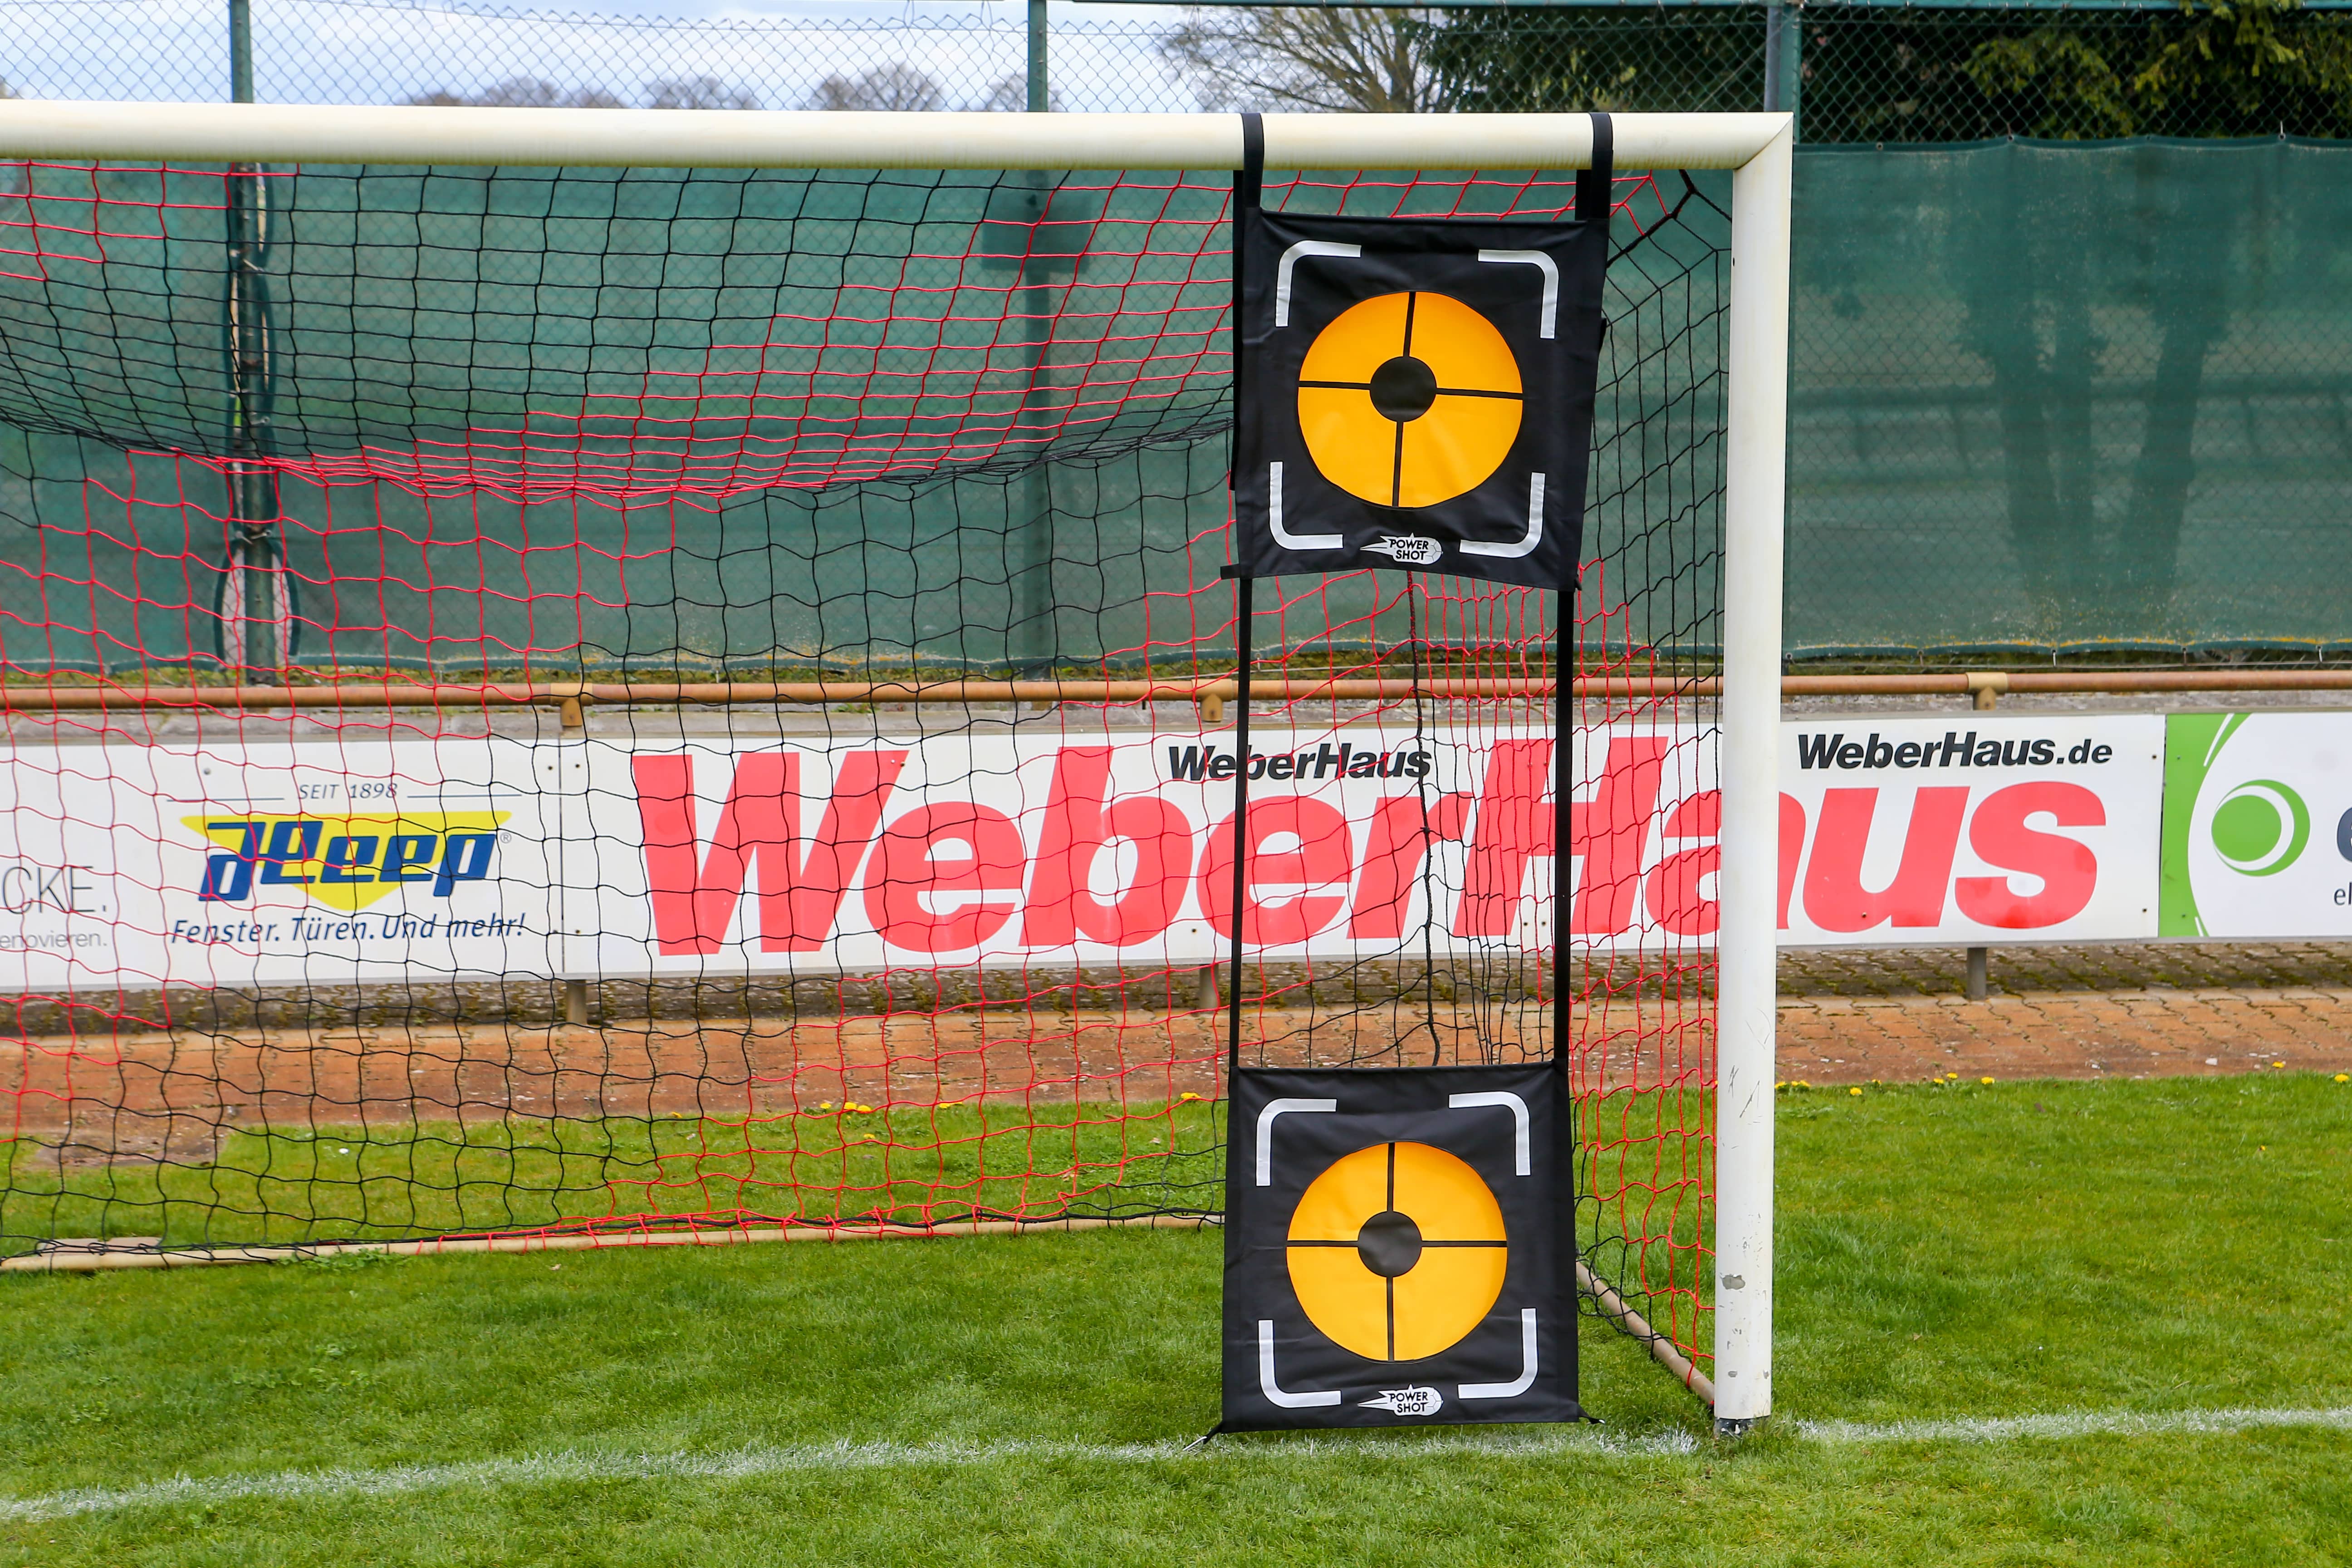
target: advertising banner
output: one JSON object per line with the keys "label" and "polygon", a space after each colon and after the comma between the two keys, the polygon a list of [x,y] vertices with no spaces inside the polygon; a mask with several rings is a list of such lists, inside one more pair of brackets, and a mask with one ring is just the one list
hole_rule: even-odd
{"label": "advertising banner", "polygon": [[[742,743],[591,752],[591,822],[606,867],[597,879],[592,968],[600,973],[777,972],[911,963],[1211,963],[1229,951],[1234,759],[1220,738],[1140,736],[1089,743],[953,734],[915,745]],[[1927,719],[1785,727],[1780,851],[1782,939],[1792,946],[2131,939],[2155,935],[2162,720],[2148,715],[2051,720],[1982,716],[1955,727]],[[1536,729],[1459,734],[1349,725],[1253,734],[1252,879],[1244,942],[1259,954],[1352,958],[1493,946],[1548,952],[1552,905],[1551,736]],[[1716,932],[1719,814],[1714,731],[1686,725],[1579,731],[1570,809],[1570,936],[1593,952],[1705,944]]]}
{"label": "advertising banner", "polygon": [[[911,739],[748,736],[719,742],[481,740],[237,749],[83,745],[14,752],[0,784],[0,982],[28,992],[173,982],[251,985],[533,973],[567,975],[869,973],[897,965],[1081,963],[1128,966],[1207,964],[1229,952],[1234,917],[1230,734],[956,732]],[[2155,716],[1804,721],[1784,726],[1779,847],[1781,939],[1791,946],[2126,940],[2157,935],[2164,721]],[[1253,734],[1250,879],[1240,913],[1244,942],[1265,957],[1549,950],[1553,900],[1553,737],[1538,728],[1446,731],[1372,723]],[[1713,942],[1719,859],[1716,738],[1711,729],[1620,726],[1575,737],[1570,886],[1560,913],[1578,946],[1594,952],[1691,947]],[[2165,847],[2168,863],[2225,888],[2263,876]],[[2239,846],[2247,805],[2220,816],[2221,839]],[[2211,923],[2224,897],[2193,883]],[[2306,783],[2264,800],[2318,800]],[[2234,738],[2217,754],[2254,757]]]}
{"label": "advertising banner", "polygon": [[2156,860],[2163,805],[2158,759],[2165,740],[2160,715],[2004,718],[1973,713],[1966,719],[1801,720],[1782,726],[1780,907],[1783,945],[1993,944],[2023,941],[2120,941],[2157,935]]}
{"label": "advertising banner", "polygon": [[2352,713],[2273,712],[2252,714],[2173,714],[2167,721],[2165,778],[2167,816],[2162,860],[2160,934],[2179,937],[2352,937]]}
{"label": "advertising banner", "polygon": [[562,871],[553,856],[552,763],[519,742],[483,739],[369,744],[216,747],[79,746],[14,750],[0,774],[0,983],[32,992],[172,982],[234,985],[290,981],[341,983],[551,971],[548,915]]}

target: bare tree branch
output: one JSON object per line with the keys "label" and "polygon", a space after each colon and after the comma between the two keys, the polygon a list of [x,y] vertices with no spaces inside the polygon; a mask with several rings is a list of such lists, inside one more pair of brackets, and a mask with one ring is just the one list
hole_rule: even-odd
{"label": "bare tree branch", "polygon": [[440,106],[623,109],[626,105],[617,96],[600,89],[577,89],[566,91],[543,79],[530,77],[513,77],[468,96],[441,89],[420,95],[406,100],[413,105]]}
{"label": "bare tree branch", "polygon": [[1170,65],[1191,82],[1203,110],[1303,109],[1365,112],[1435,112],[1449,109],[1448,97],[1429,63],[1426,46],[1442,24],[1437,13],[1423,10],[1318,7],[1196,10],[1161,40],[1160,52]]}
{"label": "bare tree branch", "polygon": [[836,74],[824,79],[808,99],[804,107],[824,110],[936,111],[948,107],[941,83],[930,75],[903,62],[890,62],[848,77]]}
{"label": "bare tree branch", "polygon": [[656,80],[646,85],[646,107],[656,109],[706,110],[756,110],[763,107],[756,96],[745,89],[730,86],[708,74]]}

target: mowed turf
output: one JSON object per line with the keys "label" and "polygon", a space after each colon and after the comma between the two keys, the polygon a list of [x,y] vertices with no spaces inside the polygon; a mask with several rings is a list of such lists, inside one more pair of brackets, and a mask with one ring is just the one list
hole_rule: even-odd
{"label": "mowed turf", "polygon": [[[2352,1556],[2352,1430],[2306,1427],[2238,1433],[1824,1443],[1795,1423],[2352,1405],[2352,1084],[2281,1073],[2265,1078],[1791,1093],[1781,1100],[1778,1429],[1718,1447],[1689,1397],[1605,1328],[1584,1332],[1587,1402],[1610,1426],[1566,1448],[1494,1431],[1418,1454],[1421,1435],[1218,1440],[1200,1453],[1110,1448],[1186,1439],[1215,1419],[1218,1237],[1166,1232],[448,1258],[73,1277],[2,1277],[0,1496],[346,1468],[360,1478],[295,1497],[204,1495],[0,1523],[0,1561],[124,1563],[2337,1563]],[[554,1479],[514,1467],[390,1491],[382,1471],[552,1456]],[[737,1473],[630,1476],[634,1458],[686,1455]],[[932,1448],[819,1453],[833,1442]]]}

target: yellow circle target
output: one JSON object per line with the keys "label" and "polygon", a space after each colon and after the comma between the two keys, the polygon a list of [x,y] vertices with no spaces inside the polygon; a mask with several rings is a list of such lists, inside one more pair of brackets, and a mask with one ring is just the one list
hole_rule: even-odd
{"label": "yellow circle target", "polygon": [[1451,1153],[1416,1142],[1376,1144],[1339,1159],[1309,1185],[1292,1215],[1286,1255],[1294,1292],[1310,1321],[1329,1339],[1356,1354],[1376,1361],[1413,1361],[1441,1353],[1478,1327],[1500,1295],[1508,1260],[1503,1216],[1493,1194],[1473,1168]]}
{"label": "yellow circle target", "polygon": [[1337,487],[1374,504],[1402,508],[1430,507],[1477,487],[1499,468],[1518,435],[1524,388],[1516,358],[1498,330],[1478,311],[1445,295],[1412,290],[1377,297],[1350,307],[1325,327],[1307,350],[1300,372],[1297,404],[1303,439],[1318,470]]}

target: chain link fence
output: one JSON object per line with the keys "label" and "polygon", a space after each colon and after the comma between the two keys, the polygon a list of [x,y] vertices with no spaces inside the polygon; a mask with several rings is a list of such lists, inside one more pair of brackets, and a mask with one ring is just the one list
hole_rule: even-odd
{"label": "chain link fence", "polygon": [[[1946,142],[2011,136],[2073,140],[2135,136],[2352,136],[2352,9],[2246,4],[2226,17],[2171,3],[1963,7],[1817,0],[1811,4],[1529,5],[1453,9],[1166,7],[1164,21],[1127,9],[1105,21],[1065,5],[1049,29],[1055,108],[1144,111],[1223,109],[1727,110],[1774,100],[1799,112],[1802,140],[1817,143]],[[264,102],[444,102],[698,108],[1022,109],[1025,104],[1026,18],[1015,4],[876,21],[817,15],[771,19],[661,19],[518,10],[445,0],[252,0],[256,92]],[[0,83],[23,96],[204,100],[227,97],[228,47],[224,0],[8,0],[0,5]]]}
{"label": "chain link fence", "polygon": [[[1018,6],[982,5],[969,15],[875,21],[842,17],[671,19],[512,9],[438,0],[251,0],[256,99],[265,102],[381,104],[423,102],[603,107],[936,110],[1024,108],[1026,24]],[[0,5],[0,79],[23,97],[215,101],[229,97],[229,41],[225,0],[7,0]],[[1059,17],[1052,33],[1056,107],[1078,111],[1171,111],[1195,108],[1192,91],[1158,49],[1165,26]]]}
{"label": "chain link fence", "polygon": [[2241,6],[2232,20],[2176,4],[1958,7],[1885,4],[1871,0],[1816,0],[1801,5],[1628,5],[1594,8],[1507,7],[1428,14],[1423,27],[1438,107],[1481,110],[1609,109],[1654,111],[1753,109],[1769,101],[1798,113],[1801,141],[1814,143],[1936,143],[2011,137],[2070,140],[2268,135],[2339,137],[2352,134],[2352,13],[2313,6]]}

